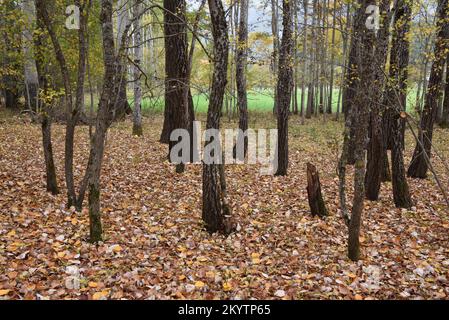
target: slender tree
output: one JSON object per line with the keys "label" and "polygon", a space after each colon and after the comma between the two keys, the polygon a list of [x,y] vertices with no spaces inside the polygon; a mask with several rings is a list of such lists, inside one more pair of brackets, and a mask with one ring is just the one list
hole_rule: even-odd
{"label": "slender tree", "polygon": [[443,128],[449,128],[449,58],[446,63],[446,80],[444,94],[443,108],[442,117],[440,125]]}
{"label": "slender tree", "polygon": [[[164,126],[160,142],[170,140],[170,136],[173,130],[180,129],[188,129],[188,121],[189,109],[188,102],[185,98],[188,90],[187,82],[188,70],[188,50],[186,22],[186,5],[185,0],[164,0],[164,27],[166,58],[165,71],[166,69],[165,92],[165,113]],[[184,163],[177,164],[177,172],[184,172]],[[169,153],[178,141],[169,141]]]}
{"label": "slender tree", "polygon": [[[353,58],[356,65],[358,77],[355,81],[355,95],[350,111],[353,115],[353,119],[357,119],[353,124],[355,132],[354,139],[354,154],[355,162],[354,185],[354,196],[351,216],[349,222],[348,255],[351,260],[355,261],[360,258],[360,229],[364,205],[365,193],[366,151],[366,143],[368,131],[369,107],[372,97],[372,87],[374,80],[374,53],[375,31],[367,28],[365,24],[366,20],[366,9],[369,4],[369,0],[358,0],[356,12],[354,19],[353,40]],[[348,130],[346,130],[346,135],[345,142],[348,143]],[[347,152],[348,145],[344,148]]]}
{"label": "slender tree", "polygon": [[29,110],[30,109],[36,111],[37,103],[37,97],[39,84],[37,71],[36,66],[36,62],[34,58],[33,51],[33,31],[35,23],[35,11],[34,4],[33,0],[23,0],[22,5],[22,9],[25,16],[26,21],[24,29],[22,33],[22,40],[24,60],[24,68],[25,90],[25,95]]}
{"label": "slender tree", "polygon": [[277,99],[278,112],[277,119],[278,137],[277,148],[278,166],[276,175],[283,176],[287,174],[288,166],[288,119],[289,117],[291,96],[293,87],[293,34],[293,2],[290,0],[283,0],[283,32],[280,52],[278,78],[277,89],[278,94]]}
{"label": "slender tree", "polygon": [[[278,8],[279,8],[278,0],[271,0],[271,11],[272,15],[271,20],[272,27],[273,45],[272,67],[273,69],[274,79],[277,80],[279,67],[279,50],[280,46],[279,35],[279,28],[278,24],[279,18]],[[275,87],[274,94],[274,104],[273,111],[276,115],[278,108],[277,104],[278,102],[277,95],[278,95],[277,91],[277,87]]]}
{"label": "slender tree", "polygon": [[407,172],[408,176],[415,178],[426,178],[431,156],[433,129],[437,114],[438,108],[438,102],[440,98],[441,92],[440,88],[443,77],[444,67],[449,50],[449,14],[448,0],[440,0],[437,13],[437,36],[434,51],[434,59],[428,84],[424,107],[421,118],[419,136],[414,152],[413,157]]}
{"label": "slender tree", "polygon": [[[220,114],[223,103],[227,79],[227,73],[229,49],[229,43],[227,26],[224,9],[221,0],[208,0],[214,43],[214,69],[212,79],[211,92],[207,118],[207,129],[220,130]],[[203,182],[203,198],[202,217],[206,228],[210,233],[219,232],[224,234],[228,234],[233,231],[233,224],[230,218],[230,210],[226,196],[226,186],[224,174],[224,164],[204,162],[202,178]],[[206,146],[214,141],[210,141],[206,142]],[[220,162],[222,159],[218,157]]]}
{"label": "slender tree", "polygon": [[391,0],[383,0],[381,4],[382,22],[376,38],[375,49],[375,67],[374,65],[375,81],[373,89],[373,99],[371,103],[369,137],[369,141],[367,149],[367,170],[365,180],[365,187],[367,199],[374,201],[378,200],[382,177],[382,172],[384,164],[384,157],[386,157],[386,152],[384,145],[382,122],[383,107],[382,103],[382,95],[384,90],[385,66],[387,61],[391,18],[390,8]]}
{"label": "slender tree", "polygon": [[142,100],[141,73],[141,63],[143,54],[142,49],[142,38],[141,17],[142,5],[141,0],[136,0],[134,6],[134,73],[134,103],[133,126],[133,135],[138,136],[143,136],[142,121],[142,117],[141,104]]}
{"label": "slender tree", "polygon": [[248,128],[248,113],[247,90],[247,81],[246,77],[247,69],[248,41],[248,20],[249,0],[240,0],[240,17],[237,48],[236,55],[236,75],[237,97],[237,102],[239,110],[239,128],[240,130],[237,139],[237,145],[244,146],[243,155],[235,155],[241,159],[242,161],[246,155],[248,146],[248,139],[245,135]]}

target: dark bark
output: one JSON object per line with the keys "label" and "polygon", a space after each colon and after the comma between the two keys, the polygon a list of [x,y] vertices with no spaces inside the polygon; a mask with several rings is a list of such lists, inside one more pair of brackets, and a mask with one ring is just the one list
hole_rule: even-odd
{"label": "dark bark", "polygon": [[422,179],[426,178],[429,166],[428,161],[430,161],[431,155],[432,141],[434,124],[436,119],[438,108],[438,103],[441,93],[440,89],[443,77],[444,65],[447,58],[447,53],[449,50],[449,35],[448,0],[439,0],[437,24],[437,37],[434,50],[435,57],[433,62],[423,110],[421,118],[419,134],[419,140],[416,145],[411,163],[407,173],[409,177],[418,178]]}
{"label": "dark bark", "polygon": [[[280,48],[279,33],[278,19],[279,21],[278,6],[278,0],[271,0],[272,17],[271,18],[272,27],[273,45],[272,67],[275,80],[279,79],[278,78],[279,62],[279,52]],[[278,109],[278,97],[277,86],[275,86],[274,95],[274,100],[273,113],[277,115]]]}
{"label": "dark bark", "polygon": [[278,138],[277,147],[278,167],[275,175],[279,176],[283,176],[287,175],[288,165],[288,119],[289,117],[291,96],[293,88],[293,69],[292,65],[293,53],[293,34],[292,30],[293,26],[293,3],[289,0],[283,0],[283,32],[280,53],[278,77],[277,89],[278,97],[277,95],[278,103],[277,101],[278,111],[277,120]]}
{"label": "dark bark", "polygon": [[443,128],[449,128],[449,58],[446,63],[446,81],[444,89],[444,90],[443,110],[440,125]]}
{"label": "dark bark", "polygon": [[307,188],[309,205],[311,209],[312,217],[317,215],[322,218],[328,215],[328,212],[326,208],[325,203],[323,199],[321,189],[321,185],[318,172],[315,166],[307,162]]}
{"label": "dark bark", "polygon": [[47,191],[55,195],[59,193],[57,182],[56,170],[53,157],[52,143],[51,132],[51,119],[46,113],[42,117],[42,137],[44,153],[46,172],[46,187]]}
{"label": "dark bark", "polygon": [[[161,137],[161,142],[169,144],[169,153],[176,142],[170,142],[170,135],[173,130],[180,129],[188,129],[188,121],[189,109],[188,102],[185,98],[188,90],[187,82],[188,64],[188,53],[186,21],[186,5],[184,0],[164,0],[164,36],[166,56],[166,62],[165,69],[166,73],[165,88],[165,112],[164,125]],[[179,164],[177,171],[183,172],[183,164]]]}
{"label": "dark bark", "polygon": [[[165,68],[166,72],[165,89],[165,109],[169,110],[168,137],[174,129],[188,129],[189,105],[185,98],[188,90],[187,82],[188,70],[188,52],[186,18],[186,5],[185,0],[164,0],[164,29],[165,41],[166,61]],[[177,165],[177,173],[184,172],[184,164],[181,163]],[[174,141],[169,141],[169,154],[172,149],[172,147],[178,142]]]}
{"label": "dark bark", "polygon": [[64,86],[67,120],[65,140],[65,175],[67,190],[68,201],[67,206],[69,207],[76,204],[77,198],[74,184],[73,165],[73,159],[75,131],[82,109],[84,98],[84,83],[86,67],[87,45],[86,36],[88,16],[87,3],[81,5],[79,0],[75,2],[80,9],[80,28],[78,33],[79,39],[79,54],[76,97],[75,106],[73,105],[72,90],[71,82],[66,60],[56,33],[53,22],[50,17],[47,9],[46,2],[42,0],[35,0],[37,13],[40,17],[47,30],[53,45],[53,48],[60,68]]}
{"label": "dark bark", "polygon": [[[99,103],[94,135],[92,136],[88,168],[88,187],[89,193],[88,197],[89,209],[90,233],[90,241],[94,243],[101,241],[103,233],[101,219],[100,196],[101,191],[100,186],[100,177],[104,151],[104,143],[107,130],[113,118],[114,110],[117,106],[115,103],[118,93],[116,89],[121,79],[123,63],[118,62],[115,56],[114,39],[112,19],[112,0],[102,0],[101,7],[102,41],[104,54],[103,60],[105,72],[103,82],[103,87]],[[127,44],[123,42],[118,54],[119,60],[123,55],[124,48]]]}
{"label": "dark bark", "polygon": [[392,128],[395,133],[393,136],[393,144],[391,152],[392,158],[392,177],[393,195],[395,206],[398,208],[411,208],[413,204],[410,193],[405,171],[403,153],[403,147],[400,134],[398,134],[399,128],[401,127],[401,123],[405,120],[398,115]]}
{"label": "dark bark", "polygon": [[359,238],[362,214],[364,206],[365,190],[364,184],[366,168],[366,145],[368,129],[369,115],[369,107],[372,97],[372,87],[375,79],[374,70],[374,52],[373,47],[375,39],[375,35],[374,30],[369,30],[365,25],[366,16],[365,13],[366,8],[369,3],[367,0],[359,0],[354,23],[354,33],[355,61],[357,62],[358,78],[356,82],[356,93],[350,111],[353,116],[355,133],[354,138],[354,153],[355,163],[354,186],[354,195],[352,211],[349,225],[348,254],[349,258],[354,261],[358,260],[360,256],[360,247]]}
{"label": "dark bark", "polygon": [[371,105],[370,120],[370,127],[369,132],[370,138],[367,150],[367,168],[365,182],[366,198],[372,201],[378,200],[380,188],[382,180],[385,161],[384,158],[386,155],[383,136],[382,119],[382,115],[384,108],[381,102],[384,85],[385,71],[385,65],[386,65],[389,40],[389,32],[391,19],[390,6],[391,0],[383,0],[381,4],[382,22],[382,26],[378,32],[375,51],[375,67],[374,65],[375,78],[373,97]]}
{"label": "dark bark", "polygon": [[[221,0],[208,0],[212,26],[212,31],[214,42],[214,70],[212,80],[211,92],[207,118],[207,129],[220,129],[220,114],[223,103],[227,79],[227,74],[229,47],[228,33],[224,9]],[[226,199],[226,191],[224,181],[224,164],[210,163],[203,163],[203,197],[202,218],[205,224],[206,229],[211,233],[219,232],[225,234],[229,234],[233,228],[229,226],[230,220],[230,209]]]}
{"label": "dark bark", "polygon": [[[238,36],[238,42],[236,54],[236,77],[237,97],[237,101],[239,112],[239,129],[242,131],[238,133],[237,142],[237,146],[244,146],[243,155],[238,155],[234,152],[234,158],[239,156],[239,160],[243,161],[247,153],[248,143],[248,139],[245,135],[248,128],[248,113],[247,90],[247,81],[246,77],[247,67],[248,43],[248,20],[249,0],[240,0],[240,18]],[[234,147],[234,150],[238,149]]]}
{"label": "dark bark", "polygon": [[[54,195],[58,194],[59,190],[57,182],[56,168],[54,162],[52,143],[51,128],[52,120],[49,107],[45,103],[45,101],[39,100],[39,103],[41,107],[41,121],[42,139],[46,172],[46,189]],[[43,31],[45,27],[41,17],[38,13],[36,17],[37,26],[39,31],[34,40],[34,48],[37,57],[42,55],[41,51],[45,43],[45,37]],[[46,95],[48,88],[48,82],[41,59],[35,59],[37,75],[39,84],[45,95]]]}

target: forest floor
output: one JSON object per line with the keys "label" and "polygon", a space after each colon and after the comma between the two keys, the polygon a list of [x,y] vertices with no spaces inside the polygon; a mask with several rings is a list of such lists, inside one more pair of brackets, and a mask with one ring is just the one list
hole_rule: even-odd
{"label": "forest floor", "polygon": [[[55,125],[53,132],[54,151],[61,194],[55,197],[46,192],[40,127],[17,118],[0,119],[0,299],[226,299],[390,299],[449,298],[449,214],[443,198],[432,178],[425,180],[409,180],[415,206],[410,210],[396,209],[393,204],[391,183],[383,184],[379,202],[366,202],[361,236],[362,258],[357,264],[347,259],[347,229],[338,209],[338,180],[336,175],[337,159],[341,149],[342,124],[332,121],[312,120],[300,127],[297,116],[290,119],[290,167],[288,177],[258,176],[259,166],[229,165],[226,169],[230,204],[239,226],[238,231],[228,237],[207,234],[201,222],[201,165],[188,165],[186,173],[179,176],[166,160],[167,147],[158,142],[163,117],[159,116],[144,121],[144,138],[131,137],[131,124],[129,120],[114,125],[108,135],[102,178],[102,204],[105,241],[97,245],[88,243],[88,215],[86,210],[80,213],[65,209],[65,193],[63,176],[64,127]],[[308,208],[305,167],[308,161],[314,163],[320,172],[323,192],[330,214],[326,220],[312,217]],[[79,180],[84,171],[88,150],[88,129],[84,127],[77,130],[75,165],[75,174]],[[435,145],[448,160],[449,156],[448,131],[436,130]],[[249,122],[251,127],[273,128],[276,123],[270,114]],[[444,185],[449,187],[449,179],[442,162],[435,158],[434,164]],[[409,131],[407,137],[406,165],[408,165],[414,144]],[[71,273],[76,271],[81,285],[72,289]],[[224,121],[225,126],[237,126]]]}

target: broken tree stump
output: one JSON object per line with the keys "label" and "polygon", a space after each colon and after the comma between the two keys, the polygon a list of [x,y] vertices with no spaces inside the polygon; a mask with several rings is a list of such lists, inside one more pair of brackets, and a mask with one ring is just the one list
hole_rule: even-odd
{"label": "broken tree stump", "polygon": [[322,196],[321,187],[318,171],[314,165],[310,163],[307,163],[307,183],[308,183],[307,187],[309,206],[310,206],[312,215],[315,216],[317,215],[322,218],[328,215],[328,211],[327,210]]}

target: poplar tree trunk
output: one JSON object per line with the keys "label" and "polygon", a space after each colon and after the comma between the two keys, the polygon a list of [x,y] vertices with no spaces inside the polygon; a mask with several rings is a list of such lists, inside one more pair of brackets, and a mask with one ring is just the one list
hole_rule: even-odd
{"label": "poplar tree trunk", "polygon": [[375,81],[373,89],[373,101],[371,102],[370,123],[369,135],[370,137],[367,150],[367,170],[365,180],[366,199],[373,201],[377,201],[379,197],[379,193],[382,180],[382,173],[384,166],[384,157],[387,157],[384,143],[382,125],[382,114],[384,109],[381,103],[383,90],[384,89],[385,67],[387,60],[389,37],[389,32],[391,19],[390,8],[391,0],[383,0],[381,4],[382,22],[382,26],[377,35],[375,51]]}
{"label": "poplar tree trunk", "polygon": [[444,93],[443,108],[442,117],[440,125],[443,128],[449,128],[449,58],[446,63],[446,81],[444,89]]}
{"label": "poplar tree trunk", "polygon": [[[118,91],[117,106],[114,111],[114,120],[120,120],[124,118],[126,114],[130,114],[132,111],[129,104],[128,100],[127,91],[127,70],[126,72],[127,65],[126,61],[122,61],[125,65],[120,67],[124,72],[122,73],[118,87]],[[127,25],[129,24],[129,6],[130,0],[119,0],[117,4],[117,38],[116,42],[117,44],[117,48],[121,47],[122,43],[123,34]]]}
{"label": "poplar tree trunk", "polygon": [[[280,48],[279,34],[278,19],[279,21],[278,6],[278,0],[271,0],[272,16],[271,21],[272,25],[273,47],[273,58],[272,56],[273,61],[272,63],[274,78],[277,82],[278,77],[279,63],[279,46]],[[275,86],[274,95],[274,104],[273,111],[276,115],[278,111],[278,100],[277,98],[278,94],[277,90],[277,86]]]}
{"label": "poplar tree trunk", "polygon": [[431,154],[433,131],[438,109],[438,103],[441,93],[440,87],[443,77],[444,65],[448,55],[449,47],[449,21],[448,12],[449,14],[448,0],[440,0],[438,9],[437,32],[437,37],[434,50],[435,57],[433,62],[423,110],[420,125],[419,140],[416,145],[411,163],[407,171],[408,177],[426,179]]}
{"label": "poplar tree trunk", "polygon": [[[396,98],[399,96],[401,100],[399,106],[399,110],[394,110],[394,116],[389,121],[390,126],[389,130],[391,143],[392,181],[394,202],[397,208],[409,208],[413,205],[410,194],[404,166],[403,151],[405,147],[405,117],[405,113],[400,113],[406,109],[407,97],[407,87],[409,56],[409,50],[410,44],[408,40],[408,35],[410,28],[412,10],[408,0],[399,0],[397,3],[394,28],[392,55],[397,55],[390,59],[395,67],[393,82],[396,92]],[[388,107],[397,106],[397,99],[393,100],[390,96],[390,103],[393,103]]]}
{"label": "poplar tree trunk", "polygon": [[140,78],[141,78],[141,71],[140,71],[142,59],[142,39],[141,18],[142,4],[140,0],[136,0],[134,7],[134,19],[135,17],[134,25],[134,47],[135,45],[134,52],[135,59],[134,62],[134,104],[133,125],[132,134],[135,136],[143,136],[142,119],[141,107],[142,97],[142,90]]}
{"label": "poplar tree trunk", "polygon": [[278,97],[278,103],[277,101],[278,111],[277,119],[278,137],[277,147],[278,167],[275,175],[279,176],[283,176],[287,175],[288,165],[288,122],[290,107],[291,96],[293,87],[293,34],[292,30],[293,26],[293,4],[291,0],[283,0],[283,32],[280,53],[278,79],[277,87]]}
{"label": "poplar tree trunk", "polygon": [[[165,101],[164,124],[160,142],[169,144],[170,151],[177,142],[170,142],[170,135],[173,130],[178,129],[187,129],[189,109],[188,103],[185,99],[186,94],[185,90],[189,89],[187,85],[188,59],[186,25],[184,21],[186,21],[186,7],[185,0],[164,0],[164,36],[166,55],[166,62],[165,69],[166,73],[165,86]],[[177,170],[183,171],[182,165]]]}
{"label": "poplar tree trunk", "polygon": [[[243,159],[241,154],[239,160],[243,161],[247,153],[248,143],[248,139],[245,135],[248,128],[248,113],[247,90],[247,81],[246,77],[247,67],[248,43],[248,18],[249,0],[240,0],[240,18],[238,36],[238,41],[236,55],[236,76],[237,96],[239,111],[239,129],[242,131],[238,133],[237,142],[238,146],[244,145],[244,150]],[[235,157],[239,156],[234,151]],[[235,150],[239,148],[234,148]]]}
{"label": "poplar tree trunk", "polygon": [[308,0],[304,0],[303,2],[304,10],[304,23],[303,52],[303,67],[301,94],[301,110],[300,112],[302,125],[305,121],[305,115],[307,107],[305,104],[306,92],[307,66],[308,60],[307,62],[308,56],[307,58],[308,50],[307,46],[308,26]]}
{"label": "poplar tree trunk", "polygon": [[[164,0],[164,27],[165,39],[166,61],[165,68],[166,72],[165,91],[165,107],[169,114],[168,120],[169,122],[166,127],[164,122],[164,130],[168,130],[162,134],[167,134],[169,139],[172,131],[178,129],[188,129],[189,105],[185,98],[188,88],[187,82],[188,70],[188,52],[186,20],[186,5],[185,0]],[[184,164],[180,162],[177,166],[177,172],[180,173],[184,171]],[[169,141],[169,154],[175,144],[176,146],[177,141]]]}
{"label": "poplar tree trunk", "polygon": [[355,262],[360,258],[360,243],[359,238],[362,214],[364,208],[365,188],[364,184],[366,168],[366,145],[368,129],[369,115],[369,107],[372,97],[372,87],[375,79],[374,72],[374,62],[373,47],[375,39],[375,35],[374,30],[369,30],[365,25],[366,18],[365,14],[366,8],[369,3],[369,0],[358,0],[358,5],[354,22],[354,36],[353,40],[354,50],[354,57],[357,64],[357,68],[359,77],[355,83],[356,87],[354,100],[350,111],[353,115],[354,125],[355,130],[354,143],[355,153],[354,196],[351,216],[349,224],[348,253],[348,257]]}
{"label": "poplar tree trunk", "polygon": [[22,38],[24,61],[24,69],[25,91],[25,96],[29,110],[37,111],[37,102],[39,86],[38,76],[36,66],[36,62],[33,55],[33,33],[36,16],[33,0],[23,0],[22,7],[25,17],[25,27],[22,34]]}
{"label": "poplar tree trunk", "polygon": [[[99,103],[94,135],[91,141],[90,153],[88,167],[88,188],[89,192],[88,196],[90,231],[90,242],[95,243],[103,240],[103,231],[101,217],[100,197],[101,193],[100,184],[100,178],[103,159],[106,133],[109,126],[112,123],[114,110],[117,106],[115,101],[120,93],[116,90],[119,85],[123,71],[123,63],[117,61],[114,43],[113,23],[112,16],[113,8],[111,0],[101,0],[101,17],[104,70],[103,87]],[[122,43],[118,50],[117,58],[123,57],[124,49],[128,44]]]}
{"label": "poplar tree trunk", "polygon": [[335,0],[333,1],[332,18],[332,36],[331,55],[330,66],[331,70],[330,79],[330,90],[328,98],[328,112],[332,114],[333,98],[334,76],[334,72],[335,52],[335,44],[336,28],[335,30],[336,24],[336,15],[337,1]]}
{"label": "poplar tree trunk", "polygon": [[[227,74],[229,47],[228,33],[224,9],[221,0],[208,0],[212,26],[212,31],[214,42],[214,70],[212,78],[212,82],[210,99],[207,117],[207,129],[220,129],[220,114],[223,102],[227,80]],[[230,215],[230,209],[226,197],[224,170],[224,164],[211,163],[213,164],[203,163],[203,172],[202,176],[203,184],[203,197],[202,218],[205,224],[206,229],[211,233],[219,232],[224,234],[228,234],[233,231]]]}
{"label": "poplar tree trunk", "polygon": [[[55,167],[53,153],[51,131],[51,127],[52,121],[50,111],[51,111],[45,103],[45,101],[38,101],[37,106],[41,116],[41,121],[42,139],[46,172],[46,190],[54,195],[59,194],[59,190],[57,182],[56,168]],[[44,32],[45,25],[40,14],[36,14],[36,19],[38,34],[34,40],[34,48],[36,56],[41,56],[45,41]],[[40,59],[35,59],[36,71],[38,76],[38,80],[45,96],[48,90],[48,83],[43,65]]]}

